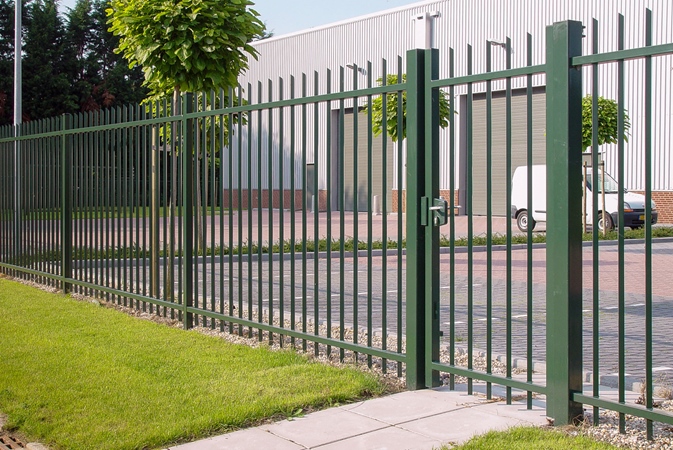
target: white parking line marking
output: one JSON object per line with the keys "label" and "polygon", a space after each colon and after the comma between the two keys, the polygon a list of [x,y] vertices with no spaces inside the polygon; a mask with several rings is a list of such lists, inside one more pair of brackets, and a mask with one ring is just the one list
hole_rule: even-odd
{"label": "white parking line marking", "polygon": [[634,307],[638,307],[645,306],[645,304],[643,303],[640,303],[636,304],[629,305],[627,306]]}
{"label": "white parking line marking", "polygon": [[660,367],[653,367],[652,370],[654,372],[665,371],[669,370],[673,370],[673,368],[669,367],[665,367],[664,366]]}
{"label": "white parking line marking", "polygon": [[526,318],[527,316],[527,314],[522,314],[524,315],[518,315],[512,317],[514,318]]}

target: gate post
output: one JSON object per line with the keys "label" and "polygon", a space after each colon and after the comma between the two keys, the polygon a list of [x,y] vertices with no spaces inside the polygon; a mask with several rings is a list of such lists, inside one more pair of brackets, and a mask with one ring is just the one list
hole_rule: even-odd
{"label": "gate post", "polygon": [[439,331],[438,308],[439,294],[439,228],[433,225],[429,209],[439,192],[439,153],[438,146],[439,94],[427,84],[431,77],[438,78],[438,53],[437,49],[425,50],[416,49],[407,52],[407,215],[407,278],[406,317],[406,347],[407,357],[406,370],[407,388],[413,390],[440,385],[438,371],[429,369],[429,365],[439,357]]}
{"label": "gate post", "polygon": [[546,136],[547,186],[547,284],[546,307],[547,324],[546,335],[547,359],[547,415],[554,419],[556,426],[570,423],[582,416],[582,405],[572,400],[573,393],[582,392],[582,287],[581,180],[582,105],[582,70],[571,66],[571,58],[580,55],[583,29],[581,21],[564,21],[548,26],[546,30],[546,111],[547,117]]}

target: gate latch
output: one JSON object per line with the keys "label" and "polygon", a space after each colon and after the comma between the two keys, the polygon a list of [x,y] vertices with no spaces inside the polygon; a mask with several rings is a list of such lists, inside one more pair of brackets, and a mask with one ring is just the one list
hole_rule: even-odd
{"label": "gate latch", "polygon": [[429,226],[429,218],[432,222],[432,226],[440,226],[445,225],[448,221],[448,202],[441,196],[433,200],[431,205],[428,197],[421,197],[421,226]]}

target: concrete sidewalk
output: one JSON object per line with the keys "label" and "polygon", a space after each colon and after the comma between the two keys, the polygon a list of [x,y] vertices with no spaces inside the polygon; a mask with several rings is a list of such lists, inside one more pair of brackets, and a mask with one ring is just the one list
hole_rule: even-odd
{"label": "concrete sidewalk", "polygon": [[304,416],[227,434],[170,448],[169,450],[270,449],[284,450],[313,449],[425,449],[429,450],[446,444],[453,445],[464,442],[474,436],[493,430],[502,430],[513,426],[530,425],[543,425],[547,423],[544,401],[534,399],[533,410],[526,410],[526,401],[515,401],[512,405],[487,400],[482,396],[474,396],[458,391],[452,391],[442,388],[404,392],[388,396],[319,411]]}

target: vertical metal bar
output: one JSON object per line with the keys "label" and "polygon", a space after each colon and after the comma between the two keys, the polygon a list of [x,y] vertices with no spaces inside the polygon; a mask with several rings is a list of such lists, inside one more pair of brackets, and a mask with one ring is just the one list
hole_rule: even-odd
{"label": "vertical metal bar", "polygon": [[194,211],[193,205],[194,193],[194,131],[194,119],[187,116],[194,111],[194,97],[192,93],[182,95],[182,107],[183,115],[181,120],[182,136],[180,141],[176,140],[181,146],[180,151],[182,158],[182,177],[183,181],[182,192],[182,220],[183,226],[182,259],[183,285],[182,296],[183,326],[186,330],[193,326],[193,313],[188,310],[193,306],[194,284],[194,231],[193,227]]}
{"label": "vertical metal bar", "polygon": [[62,289],[64,293],[70,293],[72,285],[68,280],[72,278],[72,272],[73,222],[72,181],[72,136],[66,133],[72,127],[72,116],[68,115],[62,115],[61,130],[61,236],[62,256],[61,265],[62,269],[61,274],[64,279]]}
{"label": "vertical metal bar", "polygon": [[[234,249],[234,221],[233,216],[234,204],[234,153],[231,145],[235,116],[230,112],[227,116],[226,131],[228,136],[227,149],[229,153],[228,158],[228,203],[230,211],[228,223],[228,268],[227,279],[229,283],[228,296],[228,314],[233,317],[234,315]],[[228,108],[232,108],[234,104],[234,90],[230,87],[227,92],[227,104]],[[229,332],[233,334],[233,322],[229,322]]]}
{"label": "vertical metal bar", "polygon": [[[140,174],[141,158],[145,151],[145,144],[144,140],[145,134],[145,126],[136,126],[135,156],[135,160],[133,168],[133,175],[135,183],[135,194],[133,200],[133,209],[135,216],[135,237],[134,241],[136,250],[135,257],[135,262],[136,268],[135,277],[134,292],[139,294],[141,281],[140,275],[141,257],[143,250],[141,245],[140,228],[141,209],[143,206],[142,200],[141,183],[142,178]],[[137,120],[144,121],[145,117],[145,107],[141,107],[140,105],[136,105],[135,116]],[[136,300],[136,309],[140,309],[140,302]],[[144,223],[143,225],[143,235],[144,233]]]}
{"label": "vertical metal bar", "polygon": [[[644,93],[645,109],[645,156],[644,160],[645,172],[644,178],[645,184],[645,293],[646,301],[645,334],[646,352],[645,357],[646,379],[646,399],[645,406],[650,410],[653,406],[653,351],[652,340],[653,325],[652,254],[652,124],[652,57],[648,55],[645,59]],[[652,46],[652,11],[647,8],[646,12],[645,37],[645,46]],[[648,419],[646,423],[646,433],[648,441],[653,439],[653,421]]]}
{"label": "vertical metal bar", "polygon": [[[492,222],[492,89],[491,80],[486,81],[486,193],[487,206],[486,257],[486,275],[487,279],[486,318],[486,372],[490,374],[492,371],[492,316],[493,288],[492,281],[493,276],[492,272],[493,268],[492,253],[492,235],[493,231]],[[486,46],[486,72],[492,72],[492,48],[491,41],[487,41]],[[492,395],[492,385],[489,381],[486,386],[486,393],[487,399],[491,399]]]}
{"label": "vertical metal bar", "polygon": [[[92,228],[93,222],[91,218],[92,214],[91,199],[91,194],[93,181],[92,178],[91,161],[92,157],[91,152],[91,133],[85,132],[83,135],[83,139],[85,151],[85,183],[84,188],[85,192],[84,201],[84,207],[86,212],[84,216],[85,250],[82,257],[86,260],[84,265],[85,275],[84,279],[88,282],[92,281],[91,272],[93,268],[92,255],[93,250],[92,239]],[[93,125],[93,112],[88,112],[85,116],[85,128]],[[89,289],[85,289],[85,295],[92,295],[93,291]]]}
{"label": "vertical metal bar", "polygon": [[[506,344],[506,377],[512,378],[512,221],[507,219],[506,234]],[[506,179],[510,180],[512,176],[512,82],[511,77],[506,77]],[[511,69],[511,59],[512,52],[511,39],[507,36],[505,49],[506,51],[506,65],[507,71]],[[506,182],[506,205],[512,205],[512,193],[511,182]],[[512,398],[512,390],[511,386],[506,386],[506,400],[507,404],[511,404]]]}
{"label": "vertical metal bar", "polygon": [[[382,253],[381,309],[382,349],[387,351],[388,329],[388,310],[387,306],[388,280],[388,205],[388,200],[390,193],[388,190],[388,135],[387,130],[381,134],[382,152],[382,209],[381,214],[383,215],[382,224],[382,240],[383,244]],[[382,96],[382,124],[387,124],[387,120],[388,94]],[[383,86],[387,85],[387,61],[382,58],[381,65],[382,76],[381,78]],[[383,357],[381,367],[383,374],[387,373],[387,360]]]}
{"label": "vertical metal bar", "polygon": [[[178,182],[172,194],[173,200],[171,204],[171,214],[177,227],[177,253],[178,257],[177,270],[178,278],[177,293],[182,293],[186,286],[185,272],[192,270],[186,264],[185,241],[184,236],[185,232],[184,221],[188,220],[185,216],[185,212],[182,205],[185,197],[183,191],[186,187],[188,180],[184,175],[186,159],[191,156],[188,150],[182,150],[187,135],[183,129],[183,124],[186,124],[184,116],[187,112],[184,108],[182,97],[175,96],[174,105],[171,117],[166,117],[170,120],[172,130],[175,130],[175,136],[170,137],[176,150],[172,152],[172,178]],[[183,313],[185,308],[184,296],[178,294],[179,302],[182,306],[178,311],[178,319],[186,323],[186,318]],[[172,253],[170,260],[173,274],[176,270]],[[171,221],[171,233],[175,233],[175,224]],[[189,245],[194,245],[192,240]],[[167,107],[167,102],[163,105]]]}
{"label": "vertical metal bar", "polygon": [[[202,274],[202,279],[198,281],[202,286],[201,304],[199,301],[199,295],[196,296],[196,306],[207,311],[208,287],[208,260],[207,256],[208,248],[208,213],[209,209],[207,192],[208,194],[209,179],[208,162],[209,158],[208,151],[207,127],[208,117],[203,115],[197,122],[197,132],[201,134],[201,139],[197,141],[198,154],[201,158],[201,161],[196,161],[202,165],[198,181],[201,191],[200,197],[202,206],[200,222],[201,224],[200,237],[201,243],[200,254],[201,268],[196,271]],[[196,112],[205,112],[207,109],[207,92],[201,92],[200,96],[201,102],[197,101],[196,108]],[[202,315],[202,326],[207,328],[208,316]]]}
{"label": "vertical metal bar", "polygon": [[[449,250],[450,254],[449,281],[449,320],[450,324],[449,349],[449,365],[455,365],[455,305],[456,301],[455,290],[455,214],[456,207],[455,202],[455,162],[456,158],[455,151],[455,87],[452,83],[449,88],[449,176],[450,195],[449,204],[450,209],[449,222]],[[449,77],[453,79],[455,65],[454,52],[453,48],[448,48],[449,68]],[[449,389],[455,390],[455,375],[450,373],[449,384]]]}
{"label": "vertical metal bar", "polygon": [[[527,295],[527,306],[526,310],[527,332],[527,349],[526,353],[527,357],[527,382],[532,384],[533,366],[533,241],[532,226],[527,227],[527,277],[526,275],[527,285],[526,289]],[[528,75],[526,79],[527,91],[527,188],[527,203],[526,207],[529,215],[529,224],[532,216],[532,189],[533,137],[533,75]],[[526,45],[527,51],[527,66],[532,66],[532,35],[528,32]],[[527,391],[527,408],[532,410],[533,404],[533,392]]]}
{"label": "vertical metal bar", "polygon": [[[331,117],[331,108],[332,102],[328,101],[325,105],[326,123],[326,135],[325,139],[326,145],[326,225],[327,232],[326,241],[326,249],[327,253],[326,264],[326,334],[327,338],[332,338],[332,195],[333,191],[332,180],[332,164],[333,154],[332,150]],[[327,68],[326,77],[326,94],[332,94],[332,77],[331,70]],[[331,356],[331,346],[327,345],[327,355]]]}
{"label": "vertical metal bar", "polygon": [[[102,212],[103,206],[104,177],[103,166],[103,158],[101,141],[101,137],[103,133],[99,131],[94,133],[92,138],[93,144],[95,174],[96,178],[95,189],[95,208],[94,221],[96,254],[95,263],[96,267],[94,281],[96,285],[103,285],[103,275],[102,277],[103,263],[102,254],[104,247],[104,241],[103,216]],[[103,124],[104,118],[102,110],[96,113],[97,125]],[[50,208],[52,204],[52,199],[50,196]],[[100,297],[99,292],[96,297]]]}
{"label": "vertical metal bar", "polygon": [[[252,321],[253,315],[253,220],[253,210],[254,206],[252,180],[252,133],[253,121],[252,112],[247,112],[248,123],[247,128],[247,177],[248,186],[247,190],[248,202],[248,257],[247,270],[248,296],[247,317],[249,321]],[[252,105],[252,86],[249,82],[247,86],[248,92],[248,97],[247,101],[248,105]],[[252,328],[248,327],[248,338],[252,337]],[[261,197],[257,202],[257,208],[261,210]],[[221,238],[221,247],[222,249],[223,238]],[[221,214],[221,227],[223,219]],[[258,247],[262,244],[258,242]]]}
{"label": "vertical metal bar", "polygon": [[[302,332],[306,334],[307,328],[307,266],[306,262],[307,258],[307,218],[306,211],[308,206],[307,201],[307,190],[308,186],[307,167],[307,106],[305,102],[307,95],[307,78],[305,73],[302,73],[302,95],[303,99],[301,112],[302,120],[302,142],[301,146],[302,156],[302,166],[301,170],[302,176],[302,268],[302,306],[301,310],[302,324]],[[302,342],[302,349],[305,353],[307,349],[307,343],[305,339]]]}
{"label": "vertical metal bar", "polygon": [[[598,200],[599,170],[598,156],[599,152],[598,143],[598,133],[592,133],[592,183],[593,187],[592,192],[592,237],[593,269],[593,344],[592,348],[593,354],[593,395],[598,396],[600,392],[600,364],[600,317],[599,310],[600,304],[599,251],[599,232],[598,225],[599,204]],[[592,68],[592,130],[598,130],[598,120],[599,74],[598,63],[593,63]],[[599,27],[597,19],[593,19],[592,26],[592,54],[598,54],[599,36]],[[598,426],[600,417],[599,407],[593,406],[593,424]]]}
{"label": "vertical metal bar", "polygon": [[[624,235],[624,194],[625,172],[624,149],[624,105],[625,93],[624,60],[618,60],[617,65],[617,91],[618,113],[618,207],[618,250],[618,328],[619,332],[618,345],[618,370],[619,402],[625,403],[625,370],[626,360],[625,335],[626,331],[625,324],[625,258]],[[624,16],[619,13],[618,22],[618,50],[623,50],[625,33]],[[626,418],[624,413],[619,413],[619,427],[620,433],[625,433]]]}
{"label": "vertical metal bar", "polygon": [[[130,220],[127,207],[129,198],[128,193],[129,188],[128,177],[128,167],[129,157],[128,153],[129,147],[128,137],[129,127],[128,106],[124,106],[123,109],[122,123],[125,125],[120,129],[122,134],[121,151],[122,166],[120,172],[122,179],[121,185],[122,189],[121,195],[120,214],[122,224],[123,241],[121,246],[123,250],[120,256],[122,258],[121,265],[123,273],[121,277],[122,281],[122,290],[128,291],[128,251],[130,247],[128,243],[128,228]],[[128,298],[124,297],[124,306],[128,306]]]}
{"label": "vertical metal bar", "polygon": [[[113,177],[112,181],[113,185],[112,211],[113,225],[113,248],[110,255],[112,262],[112,286],[119,289],[121,282],[121,273],[122,271],[120,258],[121,248],[121,237],[122,231],[120,214],[121,196],[121,171],[122,165],[121,150],[122,146],[121,141],[121,129],[115,126],[113,130],[112,146],[113,152]],[[113,122],[116,125],[121,122],[122,118],[121,106],[114,109],[114,117]],[[114,297],[116,304],[121,304],[122,300],[120,296],[115,295]]]}
{"label": "vertical metal bar", "polygon": [[[148,178],[147,174],[148,158],[148,152],[152,153],[152,144],[151,140],[154,133],[150,130],[150,142],[143,141],[145,145],[142,148],[141,164],[142,170],[141,175],[142,181],[142,221],[143,225],[142,242],[143,275],[142,286],[142,295],[146,297],[148,284],[146,267],[148,260],[148,245],[151,245],[151,241],[148,243],[148,234],[150,234],[148,227],[151,229],[151,221],[149,221],[148,210],[149,206],[148,201]],[[158,106],[158,102],[148,104],[147,109],[150,109],[149,117],[160,116],[157,112]],[[143,305],[143,312],[146,312],[146,302]],[[144,132],[143,139],[146,139]],[[176,150],[172,148],[172,153]],[[158,134],[156,134],[157,138],[158,145]],[[102,175],[102,167],[101,172]]]}
{"label": "vertical metal bar", "polygon": [[427,199],[424,195],[425,186],[423,181],[425,166],[425,123],[426,119],[425,96],[425,63],[426,53],[421,50],[409,50],[407,54],[407,150],[408,154],[407,163],[407,261],[406,334],[406,347],[407,355],[406,380],[408,389],[414,390],[426,387],[425,358],[425,309],[426,287],[424,274],[426,269],[426,234],[419,220],[422,213],[427,215],[427,211],[421,211],[424,204],[427,208]]}
{"label": "vertical metal bar", "polygon": [[[467,220],[467,332],[468,336],[467,345],[467,369],[473,369],[473,350],[474,346],[473,333],[474,306],[473,271],[473,241],[474,229],[472,209],[473,173],[472,151],[473,149],[473,87],[472,83],[468,83],[467,88],[467,102],[466,115],[467,124],[466,129],[467,137],[466,168],[465,197]],[[467,45],[467,74],[472,76],[472,45]],[[472,395],[473,383],[472,377],[467,379],[467,389],[468,395]]]}
{"label": "vertical metal bar", "polygon": [[[338,186],[339,186],[339,208],[340,212],[339,219],[339,296],[339,340],[344,342],[345,336],[345,185],[345,171],[344,167],[345,161],[345,132],[344,128],[345,112],[345,102],[343,98],[339,101],[339,146],[338,150],[339,160],[338,166],[339,176]],[[345,89],[345,75],[344,68],[342,65],[339,72],[339,92],[343,93]],[[344,360],[345,353],[342,347],[340,350],[340,361]]]}
{"label": "vertical metal bar", "polygon": [[[244,277],[243,270],[243,174],[243,115],[239,113],[237,121],[238,138],[237,143],[237,161],[238,187],[237,191],[238,205],[237,211],[238,225],[238,285],[238,318],[243,317],[243,281]],[[239,84],[237,97],[239,107],[244,104],[242,87]],[[213,230],[212,241],[215,248],[214,221],[212,225]],[[243,327],[239,324],[239,335],[243,336]],[[213,261],[213,280],[215,276],[214,269],[214,258]],[[225,212],[220,209],[220,216]],[[213,181],[215,178],[215,173],[213,169]],[[213,284],[213,295],[215,291],[215,287]],[[250,265],[250,259],[248,259],[248,265]]]}
{"label": "vertical metal bar", "polygon": [[572,422],[582,415],[582,405],[572,400],[572,392],[582,392],[582,252],[579,191],[576,187],[581,185],[581,109],[582,73],[569,65],[572,56],[581,55],[582,23],[575,21],[557,22],[546,29],[547,125],[547,255],[555,255],[547,260],[547,272],[557,274],[547,280],[547,294],[546,305],[547,319],[547,415],[554,419],[557,426]]}
{"label": "vertical metal bar", "polygon": [[[269,282],[268,291],[268,321],[269,325],[273,325],[274,285],[273,257],[274,243],[273,231],[274,227],[273,211],[274,205],[274,188],[273,165],[274,148],[273,139],[273,109],[269,107],[268,114],[267,151],[268,197],[269,201],[268,216],[269,219],[268,224],[268,278]],[[272,80],[268,79],[268,101],[270,104],[273,100],[273,87]],[[273,342],[273,333],[268,332],[269,342]]]}
{"label": "vertical metal bar", "polygon": [[[296,222],[296,149],[295,145],[296,135],[296,128],[295,105],[290,107],[290,215],[291,217],[290,224],[290,289],[291,293],[290,298],[290,327],[294,332],[296,320],[295,316],[296,308]],[[295,100],[295,80],[294,76],[290,76],[290,98]],[[295,348],[295,337],[291,336],[291,346]]]}
{"label": "vertical metal bar", "polygon": [[[157,152],[160,166],[156,173],[163,172],[156,184],[163,187],[162,214],[159,219],[162,223],[164,234],[164,242],[163,246],[164,254],[163,274],[164,280],[164,297],[171,302],[175,302],[174,248],[175,237],[174,220],[173,190],[177,189],[177,180],[169,176],[176,171],[169,165],[174,164],[175,157],[169,157],[169,139],[176,143],[176,136],[168,135],[168,125],[164,125],[163,134],[157,125],[151,131],[150,151]],[[163,98],[163,110],[166,115],[168,106],[167,100]],[[175,144],[170,144],[171,156],[176,152]],[[150,309],[154,308],[150,304]],[[174,115],[178,112],[174,111]],[[160,191],[157,195],[161,195]]]}
{"label": "vertical metal bar", "polygon": [[[397,216],[398,235],[397,250],[398,254],[397,281],[397,319],[396,323],[397,335],[397,351],[401,353],[403,346],[403,335],[402,331],[403,323],[403,259],[402,257],[405,238],[403,227],[403,213],[408,211],[406,203],[407,194],[403,195],[404,189],[404,168],[406,164],[406,159],[404,153],[403,139],[399,139],[398,133],[397,148],[398,188],[398,218]],[[395,96],[396,100],[397,128],[400,131],[403,127],[403,118],[405,114],[403,98],[403,92],[399,91]],[[398,55],[397,66],[397,81],[400,85],[403,80],[403,66],[402,57]],[[402,363],[398,361],[397,370],[398,377],[402,377]],[[404,87],[408,90],[408,85]]]}
{"label": "vertical metal bar", "polygon": [[[227,279],[224,268],[225,258],[224,217],[225,201],[224,188],[225,190],[224,157],[223,152],[228,148],[226,140],[226,134],[228,131],[225,127],[226,114],[219,114],[219,133],[221,141],[219,146],[220,158],[219,177],[220,181],[218,191],[220,211],[219,222],[219,274],[220,278],[219,287],[219,310],[221,314],[225,315],[225,290],[224,286]],[[251,217],[252,211],[250,207],[248,213],[250,234],[248,240],[249,244],[248,269],[249,273],[248,280],[249,297],[248,314],[251,319],[252,309],[252,257],[251,252],[252,244]],[[224,89],[219,89],[219,103],[220,107],[224,107],[226,103]],[[248,155],[251,151],[250,147],[252,124],[249,124],[248,133]],[[248,95],[249,103],[251,103],[252,89],[250,83],[248,85]],[[224,331],[225,325],[225,320],[220,320],[220,331]],[[249,329],[249,337],[253,333]],[[230,316],[232,311],[227,311]],[[251,169],[249,163],[249,174]],[[230,210],[232,205],[228,205]],[[249,193],[251,189],[249,184]]]}
{"label": "vertical metal bar", "polygon": [[157,140],[152,147],[151,152],[151,178],[150,191],[151,191],[149,231],[150,263],[150,291],[149,295],[154,298],[159,298],[159,262],[160,258],[159,237],[159,206],[160,184],[159,149],[161,144]]}
{"label": "vertical metal bar", "polygon": [[[359,202],[358,187],[359,182],[358,175],[358,166],[359,160],[358,156],[359,150],[359,99],[356,93],[353,98],[353,181],[353,250],[353,341],[356,345],[359,341],[359,282],[358,277],[359,263],[359,239],[358,235],[359,221]],[[358,89],[358,75],[359,73],[357,65],[354,65],[353,72],[353,89],[355,93]],[[355,361],[359,357],[355,352]]]}
{"label": "vertical metal bar", "polygon": [[[370,349],[372,345],[373,324],[372,326],[372,310],[373,306],[372,297],[372,287],[373,282],[372,278],[373,222],[372,200],[373,192],[373,165],[372,161],[373,155],[373,133],[372,129],[373,125],[372,95],[366,96],[367,106],[367,281],[367,288],[366,292],[367,300],[367,345]],[[371,62],[367,62],[367,87],[372,88],[372,67]],[[372,357],[369,353],[367,356],[367,364],[371,369],[372,361]],[[385,284],[381,289],[385,292]]]}
{"label": "vertical metal bar", "polygon": [[[319,182],[318,182],[320,170],[319,151],[319,103],[314,101],[314,129],[313,133],[314,139],[313,147],[314,153],[314,175],[313,179],[314,185],[314,195],[315,201],[313,206],[314,228],[314,274],[313,278],[314,282],[314,333],[317,337],[319,333],[319,282],[320,278],[319,263],[319,247],[320,243],[319,232],[320,198],[319,191]],[[316,70],[314,73],[314,96],[319,95],[319,74]],[[315,356],[319,356],[319,347],[316,342],[314,345],[314,352]]]}
{"label": "vertical metal bar", "polygon": [[[258,234],[258,289],[257,322],[263,323],[263,232],[263,202],[262,175],[262,159],[263,155],[262,148],[262,139],[263,117],[262,109],[259,108],[257,118],[258,127],[257,138],[257,166],[258,200],[258,214],[257,218]],[[262,83],[258,80],[258,102],[260,105],[263,101],[262,90]],[[258,340],[261,342],[263,338],[261,329],[258,329]]]}
{"label": "vertical metal bar", "polygon": [[[278,172],[279,194],[279,275],[279,327],[284,328],[284,310],[285,306],[284,297],[285,293],[284,266],[284,248],[285,244],[284,233],[285,224],[284,215],[284,197],[285,193],[284,178],[284,108],[280,107],[278,112],[279,116],[279,120],[278,124],[279,130]],[[280,76],[278,80],[279,97],[279,101],[284,100],[283,84],[283,80]],[[283,347],[283,335],[279,336],[279,344]]]}

